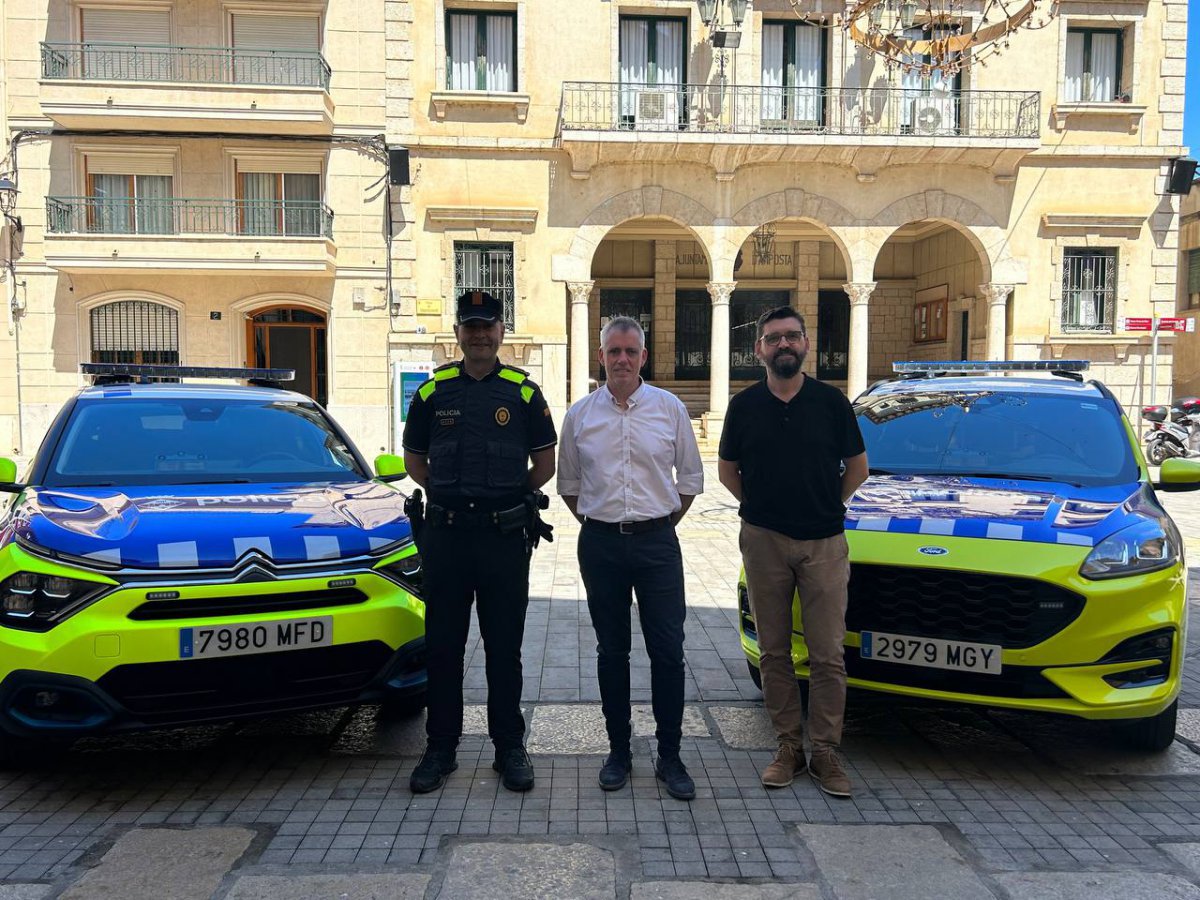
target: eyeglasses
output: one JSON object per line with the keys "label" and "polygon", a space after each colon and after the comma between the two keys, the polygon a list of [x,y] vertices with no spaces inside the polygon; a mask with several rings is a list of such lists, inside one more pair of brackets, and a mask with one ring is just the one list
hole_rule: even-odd
{"label": "eyeglasses", "polygon": [[772,347],[778,346],[784,339],[790,344],[799,344],[806,336],[805,332],[797,330],[766,334],[761,337],[761,341],[766,345]]}

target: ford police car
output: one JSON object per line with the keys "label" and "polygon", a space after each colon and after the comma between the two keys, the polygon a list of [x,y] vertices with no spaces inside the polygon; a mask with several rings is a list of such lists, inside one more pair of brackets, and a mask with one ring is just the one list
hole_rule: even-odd
{"label": "ford police car", "polygon": [[[0,488],[14,495],[0,516],[0,756],[12,762],[44,741],[98,732],[185,724],[378,700],[396,709],[420,705],[425,691],[424,607],[420,594],[420,566],[399,492],[387,482],[403,476],[403,461],[393,455],[376,458],[377,478],[337,424],[307,396],[281,389],[273,379],[291,379],[290,371],[87,365],[97,383],[74,396],[59,413],[21,483],[12,460],[0,460]],[[251,384],[133,383],[145,378],[250,378]]]}
{"label": "ford police car", "polygon": [[[1099,382],[1082,379],[1087,362],[1054,361],[1005,363],[896,363],[901,378],[876,384],[854,402],[872,473],[847,505],[846,524],[851,563],[845,658],[849,686],[921,698],[1116,721],[1127,744],[1144,749],[1163,749],[1173,740],[1185,647],[1186,571],[1180,534],[1158,501],[1133,430],[1112,393]],[[739,587],[741,638],[752,676],[761,687],[755,627],[743,578]],[[1161,482],[1179,487],[1200,485],[1200,461],[1174,459],[1162,465]],[[793,654],[799,679],[809,676],[799,605],[794,612]]]}

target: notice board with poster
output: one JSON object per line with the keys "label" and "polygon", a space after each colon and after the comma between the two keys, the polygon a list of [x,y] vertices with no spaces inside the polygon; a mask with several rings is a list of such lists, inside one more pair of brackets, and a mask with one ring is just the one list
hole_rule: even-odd
{"label": "notice board with poster", "polygon": [[402,441],[403,425],[416,392],[423,383],[430,378],[434,368],[434,362],[392,362],[392,368],[393,447],[400,448]]}
{"label": "notice board with poster", "polygon": [[943,284],[917,291],[914,296],[913,321],[913,339],[915,343],[945,341],[947,337],[948,303],[948,284]]}

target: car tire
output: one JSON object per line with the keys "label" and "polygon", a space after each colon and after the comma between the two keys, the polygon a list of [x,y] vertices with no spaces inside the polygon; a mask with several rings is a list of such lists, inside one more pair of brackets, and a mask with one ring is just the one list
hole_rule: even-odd
{"label": "car tire", "polygon": [[762,690],[761,670],[747,659],[747,665],[750,677],[756,688]]}
{"label": "car tire", "polygon": [[379,718],[392,721],[406,719],[416,716],[426,708],[427,702],[427,692],[423,691],[417,694],[410,694],[391,696],[386,696],[380,706],[379,713]]}
{"label": "car tire", "polygon": [[1123,744],[1130,749],[1148,752],[1160,752],[1166,750],[1174,742],[1177,720],[1178,700],[1157,715],[1143,719],[1124,720],[1118,723],[1118,733]]}

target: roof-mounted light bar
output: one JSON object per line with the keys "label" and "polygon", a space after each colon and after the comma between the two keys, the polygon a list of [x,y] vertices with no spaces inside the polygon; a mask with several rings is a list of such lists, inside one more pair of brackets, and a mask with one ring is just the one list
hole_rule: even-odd
{"label": "roof-mounted light bar", "polygon": [[982,361],[955,360],[951,361],[909,361],[893,363],[893,371],[898,374],[907,375],[939,375],[1045,371],[1053,373],[1072,374],[1082,373],[1090,368],[1090,362],[1086,360],[1016,360]]}
{"label": "roof-mounted light bar", "polygon": [[211,378],[218,379],[244,379],[256,384],[272,384],[295,380],[295,370],[279,368],[212,367],[109,363],[81,363],[80,368],[81,374],[93,376],[95,384],[116,383],[127,383],[147,379]]}

